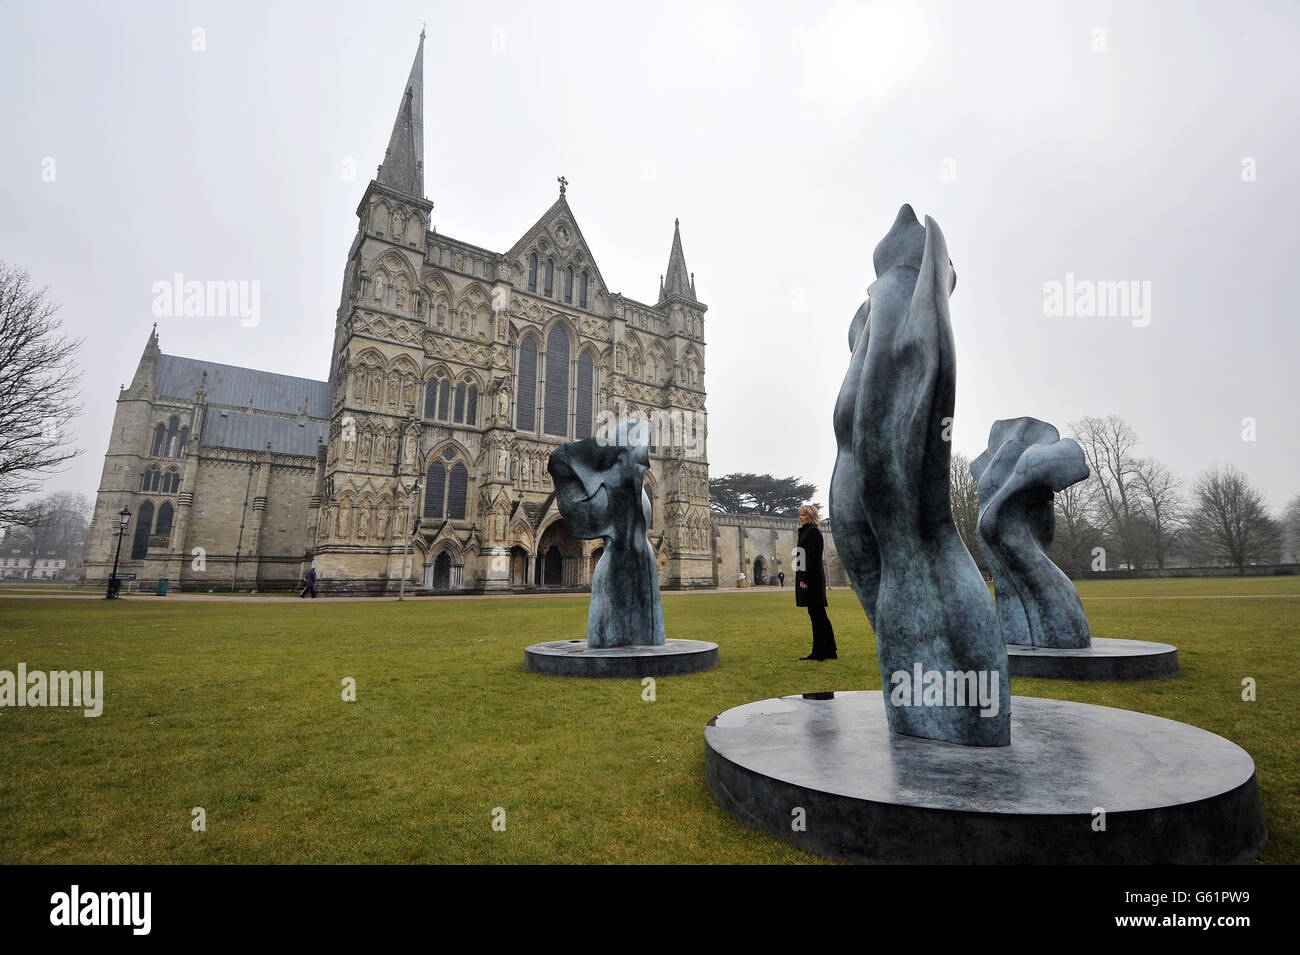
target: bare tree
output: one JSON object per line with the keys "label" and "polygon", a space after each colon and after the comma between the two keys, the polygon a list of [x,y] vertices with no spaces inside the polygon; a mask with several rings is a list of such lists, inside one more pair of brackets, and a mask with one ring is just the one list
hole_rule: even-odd
{"label": "bare tree", "polygon": [[1188,517],[1188,528],[1194,550],[1204,559],[1235,566],[1240,574],[1248,563],[1269,562],[1277,559],[1282,536],[1280,526],[1268,513],[1262,492],[1250,484],[1243,473],[1230,465],[1223,468],[1213,468],[1199,476],[1193,488],[1193,505]]}
{"label": "bare tree", "polygon": [[1054,494],[1056,531],[1049,555],[1061,568],[1069,572],[1080,572],[1091,569],[1094,549],[1104,546],[1104,534],[1090,519],[1094,509],[1093,490],[1089,482],[1083,481],[1072,485]]}
{"label": "bare tree", "polygon": [[1140,459],[1132,451],[1138,442],[1137,435],[1125,420],[1116,415],[1110,415],[1105,418],[1087,417],[1070,425],[1072,435],[1084,450],[1090,470],[1088,481],[1096,507],[1096,521],[1107,533],[1119,553],[1120,561],[1136,569],[1141,567],[1145,557],[1139,518],[1141,514],[1135,486]]}
{"label": "bare tree", "polygon": [[85,495],[60,490],[46,496],[27,508],[28,522],[20,537],[25,553],[34,559],[56,555],[70,557],[81,552],[88,528],[90,505]]}
{"label": "bare tree", "polygon": [[981,570],[986,570],[986,562],[978,543],[977,529],[979,514],[978,483],[970,471],[970,459],[954,450],[950,460],[950,500],[954,522],[964,543]]}
{"label": "bare tree", "polygon": [[1180,490],[1181,484],[1165,465],[1153,458],[1138,459],[1133,475],[1132,487],[1137,498],[1136,506],[1140,514],[1140,531],[1146,538],[1144,550],[1163,569],[1183,532],[1183,507]]}
{"label": "bare tree", "polygon": [[43,477],[81,452],[68,443],[68,425],[82,410],[77,401],[80,372],[73,358],[81,342],[61,335],[62,323],[55,316],[58,307],[47,300],[45,289],[33,289],[28,272],[0,261],[0,523],[26,524],[40,517],[35,511],[20,504],[22,498],[40,489]]}

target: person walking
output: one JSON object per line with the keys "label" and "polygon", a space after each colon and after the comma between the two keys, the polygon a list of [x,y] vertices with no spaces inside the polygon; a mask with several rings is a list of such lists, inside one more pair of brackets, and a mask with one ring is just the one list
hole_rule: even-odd
{"label": "person walking", "polygon": [[315,588],[315,584],[317,577],[317,573],[314,567],[311,567],[304,576],[303,581],[303,586],[299,596],[305,598],[309,592],[314,600],[317,596]]}
{"label": "person walking", "polygon": [[779,586],[783,588],[784,584],[785,575],[783,571],[779,571],[777,576],[778,578]]}
{"label": "person walking", "polygon": [[819,514],[815,504],[800,505],[798,512],[800,523],[795,580],[796,605],[808,609],[813,635],[812,652],[801,660],[820,660],[837,659],[837,649],[832,626],[827,616],[826,578],[823,557],[824,544],[819,525]]}

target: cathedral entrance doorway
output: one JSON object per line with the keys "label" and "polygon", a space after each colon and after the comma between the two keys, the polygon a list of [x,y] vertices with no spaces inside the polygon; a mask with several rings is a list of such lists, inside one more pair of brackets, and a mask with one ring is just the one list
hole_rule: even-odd
{"label": "cathedral entrance doorway", "polygon": [[579,586],[579,567],[582,554],[582,542],[574,539],[567,532],[564,521],[560,520],[550,525],[544,533],[539,543],[535,582],[536,586],[552,588],[573,588]]}
{"label": "cathedral entrance doorway", "polygon": [[515,545],[510,552],[510,586],[521,588],[527,586],[527,580],[528,554],[522,546]]}
{"label": "cathedral entrance doorway", "polygon": [[450,589],[451,583],[451,569],[452,563],[450,554],[444,549],[436,557],[432,567],[432,585],[434,590],[441,590]]}
{"label": "cathedral entrance doorway", "polygon": [[758,586],[767,584],[767,566],[764,557],[756,557],[753,563],[753,585]]}

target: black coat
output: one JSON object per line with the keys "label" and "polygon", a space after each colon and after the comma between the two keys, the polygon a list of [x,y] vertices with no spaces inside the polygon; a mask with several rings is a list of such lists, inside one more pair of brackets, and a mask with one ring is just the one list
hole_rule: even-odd
{"label": "black coat", "polygon": [[798,545],[803,551],[803,570],[797,570],[795,574],[795,585],[796,607],[827,606],[826,587],[826,577],[823,559],[823,538],[818,526],[810,522],[801,526],[798,535]]}

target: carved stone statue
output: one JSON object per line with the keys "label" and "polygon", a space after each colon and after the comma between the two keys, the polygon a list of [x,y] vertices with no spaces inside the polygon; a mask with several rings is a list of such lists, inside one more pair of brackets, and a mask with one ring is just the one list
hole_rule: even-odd
{"label": "carved stone statue", "polygon": [[970,472],[977,479],[980,507],[978,537],[995,582],[996,604],[1006,644],[1059,648],[1083,648],[1091,645],[1090,630],[1079,595],[1070,580],[1046,555],[1055,533],[1053,494],[1087,478],[1089,470],[1084,452],[1073,439],[1061,439],[1057,428],[1031,417],[995,421],[990,432],[988,448],[971,463]]}
{"label": "carved stone statue", "polygon": [[954,525],[949,499],[950,429],[955,401],[955,352],[947,304],[957,281],[941,230],[931,218],[922,227],[909,205],[903,205],[891,230],[873,251],[877,278],[849,327],[850,362],[833,414],[838,453],[830,490],[837,551],[875,632],[889,728],[896,733],[969,745],[994,746],[1010,744],[1010,692],[1007,657],[993,600]]}
{"label": "carved stone statue", "polygon": [[588,627],[588,644],[591,648],[665,644],[665,635],[657,573],[657,559],[647,537],[649,505],[642,482],[649,465],[648,430],[644,421],[635,419],[619,424],[612,444],[595,437],[567,443],[551,453],[547,467],[556,487],[556,501],[571,536],[581,539],[604,538],[604,555],[593,572]]}
{"label": "carved stone statue", "polygon": [[508,386],[503,383],[498,389],[497,394],[497,418],[500,422],[504,423],[508,421],[510,397],[510,392]]}
{"label": "carved stone statue", "polygon": [[389,509],[387,503],[385,502],[379,507],[376,524],[376,538],[381,541],[386,540],[387,538],[389,515]]}
{"label": "carved stone statue", "polygon": [[377,273],[374,278],[373,283],[374,297],[376,301],[382,302],[385,300],[386,288],[384,273]]}

